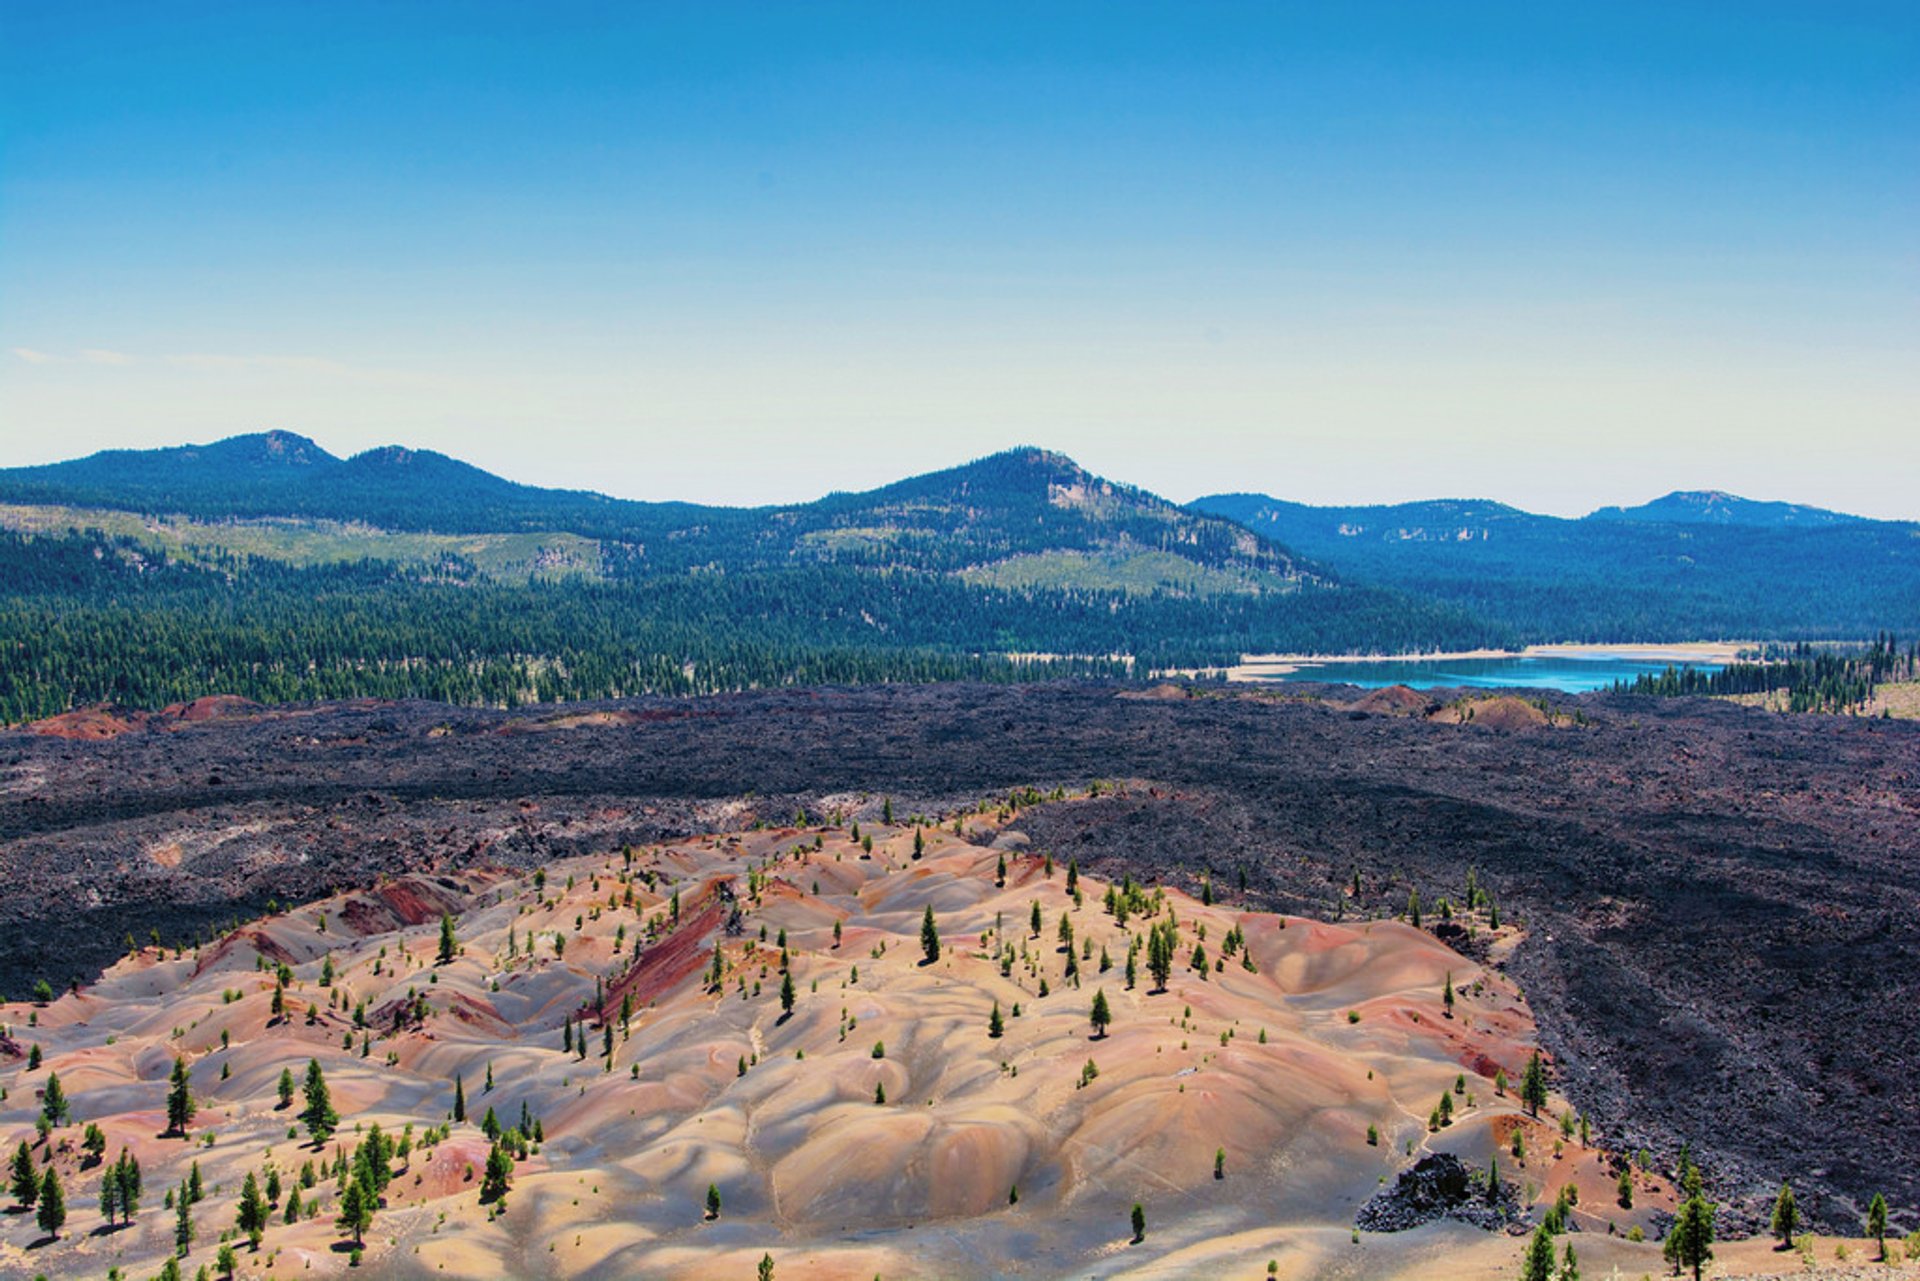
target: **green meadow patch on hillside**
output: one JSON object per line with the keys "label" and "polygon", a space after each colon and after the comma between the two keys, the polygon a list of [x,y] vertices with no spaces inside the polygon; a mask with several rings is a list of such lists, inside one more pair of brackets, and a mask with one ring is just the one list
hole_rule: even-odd
{"label": "green meadow patch on hillside", "polygon": [[481,574],[503,581],[601,576],[601,547],[597,540],[563,532],[443,534],[390,531],[356,523],[294,519],[200,521],[178,516],[156,517],[118,511],[60,506],[0,504],[0,528],[32,535],[64,535],[94,530],[111,537],[129,539],[183,561],[204,562],[235,556],[266,559],[303,567],[370,560],[427,565],[452,555],[470,561]]}
{"label": "green meadow patch on hillside", "polygon": [[1136,548],[1108,548],[1091,551],[1065,550],[1024,554],[958,572],[958,576],[971,584],[1008,590],[1077,590],[1125,593],[1131,595],[1171,594],[1204,597],[1294,590],[1298,583],[1289,577],[1240,569],[1209,567],[1169,552]]}

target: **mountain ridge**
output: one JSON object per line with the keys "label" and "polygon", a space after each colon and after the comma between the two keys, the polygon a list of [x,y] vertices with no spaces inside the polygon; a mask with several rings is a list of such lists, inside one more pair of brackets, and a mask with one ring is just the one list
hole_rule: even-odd
{"label": "mountain ridge", "polygon": [[376,446],[348,456],[334,455],[309,437],[283,429],[270,429],[207,442],[149,449],[114,449],[47,464],[0,468],[0,499],[54,501],[126,510],[173,495],[190,496],[192,491],[159,484],[156,474],[169,466],[186,475],[216,473],[216,478],[309,482],[329,474],[373,476],[391,469],[429,470],[494,493],[552,502],[563,498],[608,513],[704,512],[725,513],[789,511],[817,505],[848,506],[861,499],[881,500],[922,495],[951,478],[961,484],[952,497],[963,496],[967,479],[977,476],[1079,478],[1197,511],[1241,500],[1282,503],[1313,511],[1416,514],[1454,508],[1483,508],[1498,516],[1523,516],[1533,519],[1814,528],[1840,524],[1915,524],[1905,520],[1881,520],[1795,502],[1750,499],[1719,489],[1675,490],[1637,505],[1607,505],[1577,519],[1545,515],[1489,498],[1440,497],[1382,504],[1317,504],[1273,497],[1259,491],[1222,491],[1177,505],[1140,487],[1096,476],[1063,452],[1024,444],[862,491],[833,490],[815,499],[751,506],[621,498],[591,490],[535,486],[516,481],[438,451],[399,444]]}

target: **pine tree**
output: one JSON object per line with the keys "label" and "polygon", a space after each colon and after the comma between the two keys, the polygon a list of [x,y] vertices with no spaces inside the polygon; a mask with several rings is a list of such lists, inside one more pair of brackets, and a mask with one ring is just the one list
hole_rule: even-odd
{"label": "pine tree", "polygon": [[27,1141],[22,1139],[13,1155],[10,1165],[9,1191],[18,1205],[24,1209],[32,1207],[39,1197],[40,1179]]}
{"label": "pine tree", "polygon": [[1146,1226],[1146,1219],[1143,1206],[1139,1203],[1135,1203],[1132,1207],[1130,1215],[1130,1221],[1133,1233],[1132,1241],[1137,1244],[1144,1241]]}
{"label": "pine tree", "polygon": [[1633,1182],[1630,1166],[1622,1166],[1617,1183],[1617,1200],[1622,1209],[1632,1209],[1633,1201]]}
{"label": "pine tree", "polygon": [[925,908],[920,936],[926,963],[931,964],[939,961],[941,949],[940,939],[933,909],[930,903]]}
{"label": "pine tree", "polygon": [[1704,1267],[1713,1257],[1715,1206],[1696,1191],[1680,1208],[1678,1216],[1669,1233],[1676,1262],[1692,1269],[1695,1281],[1700,1281]]}
{"label": "pine tree", "polygon": [[1032,937],[1037,938],[1041,935],[1043,927],[1043,917],[1040,902],[1036,899],[1032,904],[1030,916],[1030,928]]}
{"label": "pine tree", "polygon": [[451,963],[457,954],[458,946],[454,925],[450,914],[443,912],[441,916],[437,959],[439,964],[444,965]]}
{"label": "pine tree", "polygon": [[1570,1241],[1565,1244],[1561,1265],[1554,1281],[1580,1281],[1580,1273],[1574,1244]]}
{"label": "pine tree", "polygon": [[375,1195],[360,1177],[348,1181],[340,1201],[340,1210],[336,1223],[339,1228],[351,1233],[356,1248],[363,1245],[364,1232],[373,1222]]}
{"label": "pine tree", "polygon": [[1444,1016],[1449,1019],[1454,1018],[1455,992],[1451,980],[1451,972],[1447,971],[1443,989],[1443,996]]}
{"label": "pine tree", "polygon": [[998,1039],[1004,1035],[1004,1021],[999,1003],[996,999],[993,1005],[989,1021],[989,1038]]}
{"label": "pine tree", "polygon": [[[216,1265],[224,1277],[231,1281],[237,1269],[238,1261],[235,1252],[230,1244],[223,1243],[218,1250],[216,1258]],[[253,1248],[258,1249],[257,1242]]]}
{"label": "pine tree", "polygon": [[174,1241],[177,1255],[183,1258],[188,1256],[196,1231],[191,1215],[191,1200],[186,1186],[182,1184],[174,1197],[175,1223]]}
{"label": "pine tree", "polygon": [[1078,885],[1077,860],[1070,860],[1065,883],[1065,889],[1068,895],[1074,894]]}
{"label": "pine tree", "polygon": [[796,996],[792,973],[789,971],[783,974],[779,999],[784,1015],[790,1015],[794,1008]]}
{"label": "pine tree", "polygon": [[300,1189],[297,1184],[289,1190],[285,1204],[284,1219],[289,1224],[294,1224],[300,1221],[302,1210]]}
{"label": "pine tree", "polygon": [[50,1072],[46,1084],[43,1089],[42,1112],[50,1127],[56,1127],[68,1123],[71,1118],[71,1109],[56,1072]]}
{"label": "pine tree", "polygon": [[304,1105],[301,1118],[316,1147],[324,1143],[337,1128],[339,1117],[331,1102],[330,1093],[321,1068],[316,1059],[310,1059],[303,1088]]}
{"label": "pine tree", "polygon": [[103,1173],[99,1195],[99,1204],[101,1213],[109,1229],[113,1228],[115,1218],[122,1205],[121,1181],[119,1166],[111,1166]]}
{"label": "pine tree", "polygon": [[1177,929],[1170,920],[1155,923],[1149,934],[1147,951],[1149,972],[1153,976],[1156,991],[1165,991],[1171,976],[1175,949],[1177,945]]}
{"label": "pine tree", "polygon": [[1543,1223],[1533,1233],[1523,1262],[1522,1281],[1554,1281],[1555,1255],[1553,1236],[1547,1225]]}
{"label": "pine tree", "polygon": [[130,1222],[138,1212],[143,1191],[142,1174],[136,1158],[130,1152],[124,1150],[116,1165],[119,1181],[119,1196],[120,1210],[123,1222]]}
{"label": "pine tree", "polygon": [[710,1183],[705,1196],[706,1216],[707,1220],[715,1220],[720,1217],[722,1202],[720,1192],[716,1184]]}
{"label": "pine tree", "polygon": [[241,1232],[247,1236],[253,1251],[257,1253],[263,1233],[269,1218],[269,1207],[254,1173],[249,1171],[246,1177],[236,1213],[236,1222]]}
{"label": "pine tree", "polygon": [[170,1086],[166,1101],[168,1127],[166,1133],[173,1136],[185,1137],[189,1126],[197,1111],[197,1105],[191,1093],[190,1073],[183,1058],[176,1057],[170,1078]]}
{"label": "pine tree", "polygon": [[456,1123],[464,1123],[467,1118],[466,1104],[462,1074],[456,1074],[456,1084],[452,1110],[452,1120]]}
{"label": "pine tree", "polygon": [[1884,1262],[1888,1259],[1886,1243],[1888,1208],[1883,1194],[1877,1192],[1871,1200],[1866,1217],[1866,1225],[1868,1233],[1876,1238],[1879,1248],[1879,1257]]}
{"label": "pine tree", "polygon": [[1112,1014],[1103,989],[1097,989],[1090,1011],[1090,1020],[1094,1029],[1095,1039],[1104,1039],[1107,1027],[1112,1023]]}
{"label": "pine tree", "polygon": [[1540,1053],[1535,1050],[1526,1067],[1522,1085],[1521,1097],[1530,1115],[1537,1117],[1540,1109],[1547,1103],[1547,1086],[1544,1066]]}
{"label": "pine tree", "polygon": [[292,1100],[295,1089],[295,1082],[290,1068],[283,1068],[277,1083],[276,1090],[278,1101],[278,1107],[283,1110],[291,1105]]}
{"label": "pine tree", "polygon": [[774,1272],[775,1266],[774,1261],[770,1253],[766,1253],[758,1264],[757,1273],[757,1281],[774,1281]]}
{"label": "pine tree", "polygon": [[39,1227],[51,1237],[57,1239],[67,1217],[63,1188],[56,1169],[49,1164],[40,1187],[36,1212],[36,1221]]}
{"label": "pine tree", "polygon": [[513,1160],[499,1142],[495,1142],[490,1149],[484,1172],[480,1196],[482,1203],[492,1203],[501,1201],[510,1189],[510,1182],[513,1171]]}
{"label": "pine tree", "polygon": [[996,871],[995,882],[996,888],[1004,888],[1006,883],[1007,867],[1005,855],[1001,853],[998,857]]}
{"label": "pine tree", "polygon": [[1791,1249],[1793,1245],[1793,1235],[1798,1226],[1798,1215],[1796,1203],[1789,1183],[1784,1180],[1771,1217],[1771,1230],[1780,1240],[1783,1248]]}

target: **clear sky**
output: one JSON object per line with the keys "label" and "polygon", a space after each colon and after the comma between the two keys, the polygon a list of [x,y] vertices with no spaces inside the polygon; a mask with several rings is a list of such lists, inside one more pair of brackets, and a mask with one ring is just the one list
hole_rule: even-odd
{"label": "clear sky", "polygon": [[1193,3],[362,3],[0,3],[0,464],[287,427],[343,454],[386,442],[437,448],[520,480],[641,497],[758,503],[868,486],[1024,442],[1177,498],[1245,488],[1318,503],[1482,495],[1563,514],[1697,486],[1920,518],[1920,11],[1915,3]]}

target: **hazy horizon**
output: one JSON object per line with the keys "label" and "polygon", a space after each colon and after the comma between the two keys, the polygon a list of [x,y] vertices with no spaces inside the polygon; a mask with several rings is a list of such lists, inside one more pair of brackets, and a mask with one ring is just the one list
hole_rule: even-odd
{"label": "hazy horizon", "polygon": [[1475,496],[1564,517],[1697,488],[1910,521],[1920,460],[1920,10],[1891,4],[1625,4],[1579,14],[1501,3],[1461,8],[1081,5],[658,8],[80,3],[0,13],[0,455],[15,465],[283,427],[343,455],[387,443],[434,449],[525,483],[737,506],[806,501],[1032,443],[1177,500],[1237,489],[1326,506]]}

